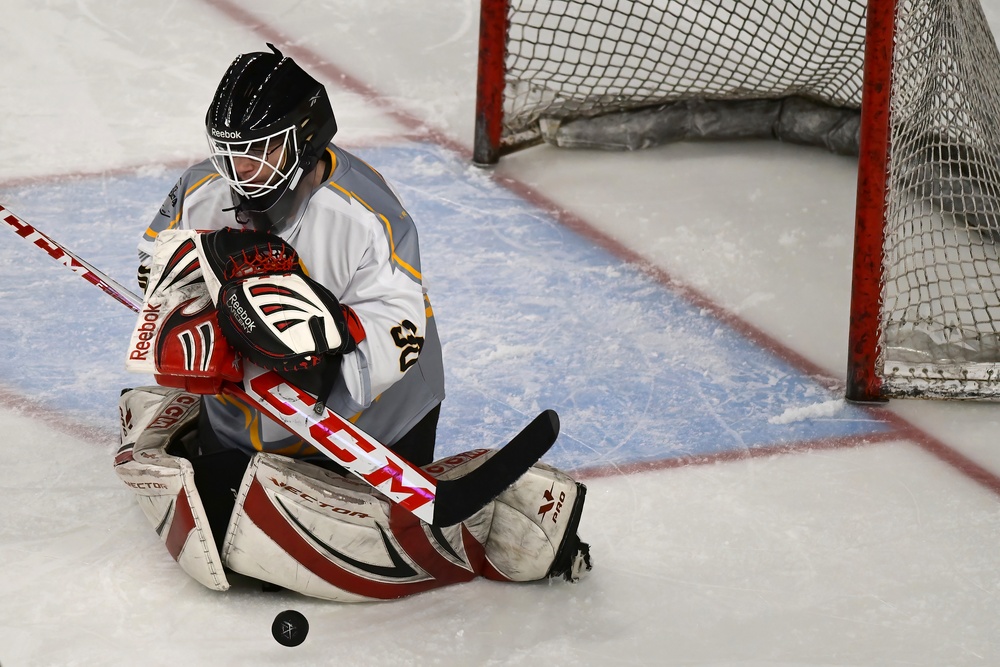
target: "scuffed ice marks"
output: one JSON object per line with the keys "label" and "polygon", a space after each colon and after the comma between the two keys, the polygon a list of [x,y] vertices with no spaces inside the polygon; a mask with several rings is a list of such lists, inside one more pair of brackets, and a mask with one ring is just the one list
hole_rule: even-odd
{"label": "scuffed ice marks", "polygon": [[870,426],[805,418],[781,423],[768,421],[788,409],[834,398],[832,393],[804,373],[764,351],[712,315],[584,239],[474,170],[451,166],[453,158],[443,152],[425,148],[379,149],[371,159],[400,186],[420,230],[425,273],[444,342],[449,394],[439,442],[448,449],[488,445],[498,425],[518,423],[537,410],[552,407],[562,415],[562,436],[548,458],[566,468],[645,461],[812,440]]}
{"label": "scuffed ice marks", "polygon": [[[754,344],[704,309],[580,236],[443,149],[413,144],[399,147],[357,150],[395,183],[418,225],[425,281],[444,344],[448,391],[438,437],[442,454],[501,444],[542,409],[553,408],[561,415],[562,436],[546,460],[566,469],[645,462],[815,440],[875,428],[847,406],[838,420],[807,408],[836,398],[809,376]],[[0,337],[0,372],[35,400],[59,404],[83,420],[98,423],[113,421],[119,388],[150,381],[124,372],[122,357],[134,315],[36,253],[11,243],[0,245],[0,277],[7,336]],[[57,187],[25,187],[3,194],[9,206],[44,230],[58,231],[59,240],[127,286],[134,286],[135,245],[175,177],[169,170],[150,168],[126,175],[75,179]]]}

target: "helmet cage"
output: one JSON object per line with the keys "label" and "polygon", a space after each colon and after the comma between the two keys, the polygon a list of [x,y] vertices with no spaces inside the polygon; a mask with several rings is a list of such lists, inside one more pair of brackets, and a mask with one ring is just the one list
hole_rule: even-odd
{"label": "helmet cage", "polygon": [[211,152],[210,158],[216,169],[236,194],[251,199],[264,196],[286,186],[286,182],[295,175],[300,163],[300,158],[296,127],[290,126],[269,135],[248,141],[225,141],[208,132],[208,140]]}

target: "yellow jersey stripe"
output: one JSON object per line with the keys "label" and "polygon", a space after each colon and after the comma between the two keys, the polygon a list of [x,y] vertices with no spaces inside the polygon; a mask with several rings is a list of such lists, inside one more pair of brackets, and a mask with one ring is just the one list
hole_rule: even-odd
{"label": "yellow jersey stripe", "polygon": [[[186,197],[210,180],[220,177],[218,173],[210,174],[198,181],[185,191],[184,197]],[[172,219],[165,229],[169,230],[175,227],[178,223],[181,215],[181,211],[178,211],[177,215]],[[153,239],[157,238],[160,232],[155,230],[151,226],[146,229],[146,235]]]}
{"label": "yellow jersey stripe", "polygon": [[328,184],[361,204],[380,219],[387,229],[390,246],[391,257],[394,262],[418,281],[422,281],[422,277],[421,273],[404,261],[396,254],[394,240],[391,223],[384,215],[375,211],[368,203],[351,191],[345,189],[335,182],[331,181]]}

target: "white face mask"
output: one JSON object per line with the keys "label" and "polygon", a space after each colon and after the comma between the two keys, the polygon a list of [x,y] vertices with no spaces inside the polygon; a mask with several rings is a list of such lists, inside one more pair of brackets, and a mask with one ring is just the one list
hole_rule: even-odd
{"label": "white face mask", "polygon": [[298,149],[295,128],[289,127],[266,137],[250,141],[223,141],[208,135],[212,163],[234,191],[243,197],[252,198],[263,196],[277,189],[294,174],[298,175]]}

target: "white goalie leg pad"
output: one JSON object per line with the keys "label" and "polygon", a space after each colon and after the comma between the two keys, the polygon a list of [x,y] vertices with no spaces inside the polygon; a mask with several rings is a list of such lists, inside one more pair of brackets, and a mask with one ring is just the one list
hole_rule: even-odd
{"label": "white goalie leg pad", "polygon": [[483,544],[493,514],[490,505],[464,524],[442,528],[429,526],[356,479],[344,477],[307,463],[274,454],[260,453],[254,457],[244,477],[222,551],[223,561],[230,570],[310,596],[344,602],[393,599],[475,578],[482,573],[486,560]]}
{"label": "white goalie leg pad", "polygon": [[[592,567],[588,544],[580,541],[577,533],[587,488],[554,467],[539,462],[466,523],[478,540],[484,544],[487,560],[482,573],[484,577],[496,580],[522,582],[560,576],[575,583]],[[489,459],[497,451],[480,449],[438,461],[425,467],[427,472],[443,480],[467,474]]]}
{"label": "white goalie leg pad", "polygon": [[197,422],[199,410],[199,397],[181,390],[150,386],[128,390],[121,396],[119,405],[122,427],[122,442],[114,461],[115,473],[135,493],[139,506],[173,557],[187,574],[208,588],[220,591],[228,590],[229,586],[194,479],[194,472],[189,460],[168,453],[167,448],[192,432]]}
{"label": "white goalie leg pad", "polygon": [[486,577],[522,582],[560,576],[570,581],[578,581],[583,573],[591,569],[589,546],[578,539],[577,531],[587,488],[556,468],[540,463],[535,465],[493,501],[493,519],[485,545],[487,558],[500,577],[487,570]]}

